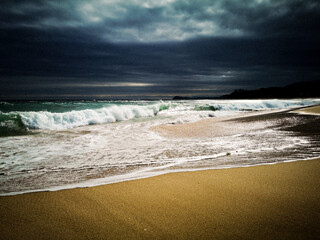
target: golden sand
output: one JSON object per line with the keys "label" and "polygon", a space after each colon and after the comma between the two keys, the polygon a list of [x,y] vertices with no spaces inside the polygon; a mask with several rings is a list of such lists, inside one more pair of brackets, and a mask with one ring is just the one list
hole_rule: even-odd
{"label": "golden sand", "polygon": [[0,223],[1,239],[160,239],[320,239],[320,159],[313,160],[243,168],[238,168],[223,170],[213,170],[168,174],[150,178],[89,188],[27,194],[12,196],[0,197]]}

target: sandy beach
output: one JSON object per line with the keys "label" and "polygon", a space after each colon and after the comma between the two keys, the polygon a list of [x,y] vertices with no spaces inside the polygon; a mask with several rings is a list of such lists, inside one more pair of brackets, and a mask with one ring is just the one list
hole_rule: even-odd
{"label": "sandy beach", "polygon": [[89,188],[37,193],[3,197],[0,198],[1,216],[0,220],[1,232],[1,239],[319,239],[320,233],[319,225],[320,219],[320,159],[262,166],[221,170],[214,170],[169,174],[151,178]]}
{"label": "sandy beach", "polygon": [[88,188],[83,188],[50,192],[43,192],[0,197],[0,225],[1,239],[320,239],[320,159],[309,160],[241,168],[174,173],[143,179]]}

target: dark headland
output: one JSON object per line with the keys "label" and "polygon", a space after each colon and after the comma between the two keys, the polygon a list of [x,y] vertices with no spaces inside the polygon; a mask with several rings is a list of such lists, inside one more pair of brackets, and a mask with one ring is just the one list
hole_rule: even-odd
{"label": "dark headland", "polygon": [[232,93],[218,97],[187,97],[177,96],[173,97],[173,100],[182,100],[205,99],[265,99],[276,98],[280,99],[295,98],[315,98],[320,97],[320,91],[319,93],[320,85],[320,80],[318,81],[300,82],[291,84],[283,87],[274,87],[262,88],[253,90],[237,89],[232,92]]}

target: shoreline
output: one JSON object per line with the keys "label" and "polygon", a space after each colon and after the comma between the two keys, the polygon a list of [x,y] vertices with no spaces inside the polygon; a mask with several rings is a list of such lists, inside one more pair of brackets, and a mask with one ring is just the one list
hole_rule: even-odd
{"label": "shoreline", "polygon": [[[267,113],[253,114],[248,114],[238,119],[238,116],[232,117],[211,118],[200,120],[196,122],[173,125],[169,124],[165,125],[159,125],[151,128],[150,130],[158,132],[158,134],[171,138],[171,137],[175,138],[186,137],[184,138],[218,136],[222,135],[225,136],[242,133],[241,131],[247,131],[243,126],[246,126],[246,121],[243,123],[235,120],[257,117],[261,115],[279,113],[272,111]],[[131,181],[133,180],[144,179],[161,175],[173,173],[198,171],[213,170],[248,167],[267,165],[280,163],[310,160],[317,158],[318,157],[311,157],[313,158],[289,160],[276,162],[269,162],[252,165],[245,165],[217,166],[205,168],[184,169],[161,171],[156,170],[154,171],[147,169],[136,172],[113,176],[88,180],[83,182],[68,184],[40,189],[4,193],[0,193],[0,197],[5,196],[11,196],[41,192],[49,192],[73,189],[86,188]],[[289,113],[298,113],[308,111],[308,114],[317,114],[320,110],[320,105],[304,108],[299,110],[289,111]],[[226,124],[223,124],[224,121],[232,121],[232,126],[230,129]],[[239,126],[235,128],[232,127],[238,123]]]}
{"label": "shoreline", "polygon": [[51,192],[42,192],[0,197],[0,207],[1,211],[0,226],[4,239],[166,239],[171,238],[180,239],[317,239],[320,235],[318,224],[320,220],[320,181],[320,158],[314,160],[235,168],[227,169],[172,173],[149,178],[105,185],[95,187],[74,189]]}
{"label": "shoreline", "polygon": [[[294,160],[290,160],[278,162],[271,162],[256,164],[256,165],[226,166],[207,168],[183,169],[173,170],[166,172],[159,172],[156,174],[151,174],[144,176],[140,176],[128,178],[124,178],[123,180],[116,180],[108,182],[102,181],[106,178],[100,178],[96,179],[88,180],[88,182],[96,182],[88,185],[84,185],[85,182],[83,182],[67,185],[55,186],[48,188],[32,190],[18,192],[0,193],[0,197],[6,197],[23,195],[28,194],[34,194],[44,192],[53,192],[69,190],[84,189],[98,187],[102,186],[128,182],[147,179],[169,174],[185,173],[194,172],[222,170],[234,169],[243,168],[247,168],[263,166],[273,165],[285,163],[300,162],[307,161],[320,160],[319,156],[318,157],[303,159]],[[109,177],[113,179],[113,176]]]}

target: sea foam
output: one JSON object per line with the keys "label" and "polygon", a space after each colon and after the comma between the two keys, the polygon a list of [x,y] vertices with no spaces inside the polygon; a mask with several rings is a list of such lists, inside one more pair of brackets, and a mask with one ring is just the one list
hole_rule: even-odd
{"label": "sea foam", "polygon": [[234,111],[253,110],[257,110],[278,109],[282,109],[307,106],[319,103],[319,99],[307,99],[287,100],[272,99],[268,100],[218,100],[209,102],[206,104],[196,105],[195,110],[199,110],[201,111],[205,110],[218,111]]}

